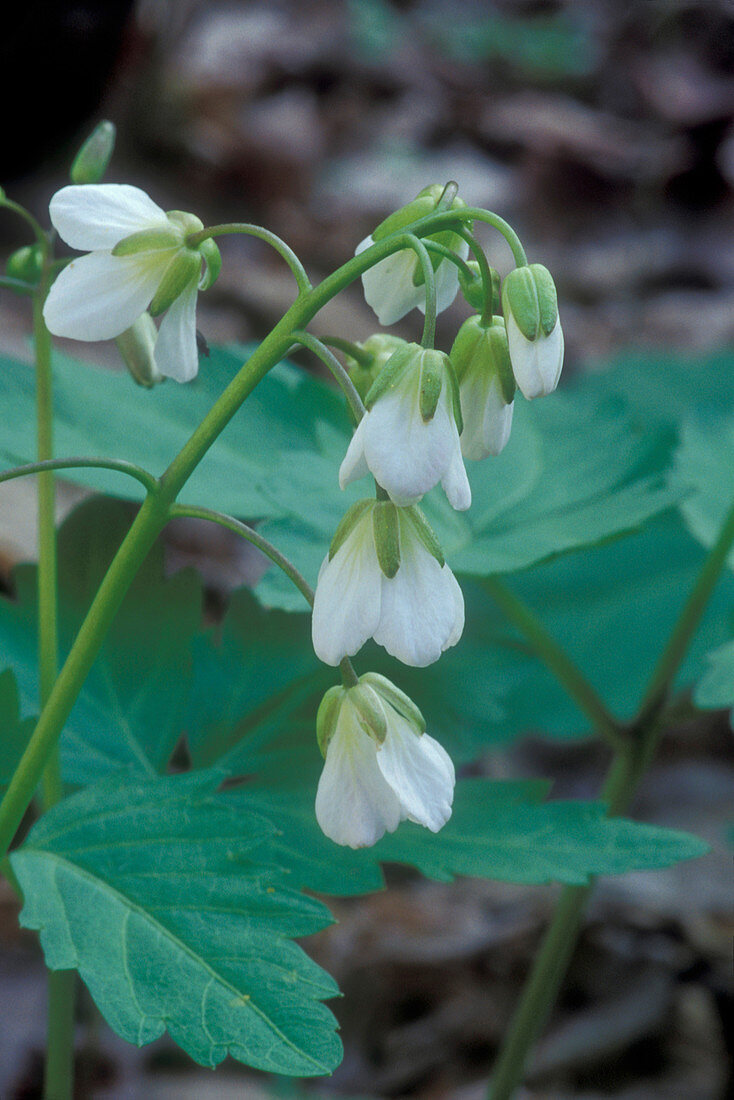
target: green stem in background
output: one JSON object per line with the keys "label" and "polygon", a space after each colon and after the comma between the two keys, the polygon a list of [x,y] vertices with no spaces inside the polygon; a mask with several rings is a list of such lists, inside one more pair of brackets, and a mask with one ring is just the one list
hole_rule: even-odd
{"label": "green stem in background", "polygon": [[150,491],[157,487],[158,481],[154,476],[135,464],[127,461],[101,458],[71,457],[69,458],[51,459],[40,462],[27,464],[4,471],[0,471],[0,484],[9,481],[25,476],[39,474],[46,471],[56,471],[68,469],[80,469],[84,468],[105,469],[126,474],[136,479]]}
{"label": "green stem in background", "polygon": [[483,580],[482,585],[510,622],[516,626],[527,640],[532,650],[553,674],[579,708],[590,720],[594,729],[614,748],[620,748],[624,743],[624,736],[620,725],[607,709],[602,699],[580,670],[534,614],[498,577],[492,576]]}
{"label": "green stem in background", "polygon": [[293,339],[316,355],[328,368],[341,388],[348,402],[357,423],[361,420],[366,411],[363,403],[345,368],[321,340],[309,333],[297,330],[292,333]]}
{"label": "green stem in background", "polygon": [[23,280],[7,276],[0,276],[0,288],[12,290],[17,293],[28,294],[33,294],[36,289],[34,285]]}
{"label": "green stem in background", "polygon": [[425,305],[425,319],[421,342],[424,348],[433,348],[435,343],[436,315],[437,311],[435,274],[427,248],[419,238],[412,234],[405,234],[406,242],[417,254],[421,267],[426,292]]}
{"label": "green stem in background", "polygon": [[300,260],[289,246],[277,235],[263,227],[247,223],[226,223],[204,229],[187,237],[187,244],[193,248],[207,239],[227,235],[246,235],[255,237],[270,245],[287,263],[296,281],[299,293],[306,293],[312,289],[312,285]]}
{"label": "green stem in background", "polygon": [[[601,796],[613,817],[626,810],[654,756],[663,728],[662,711],[687,648],[694,636],[709,599],[724,567],[734,541],[734,509],[733,505],[725,518],[716,541],[708,555],[651,677],[636,717],[627,728],[624,743],[616,750]],[[565,887],[560,896],[555,913],[524,989],[492,1075],[489,1094],[490,1100],[509,1100],[522,1080],[526,1062],[532,1046],[545,1025],[559,992],[574,950],[593,882],[584,885]]]}
{"label": "green stem in background", "polygon": [[359,364],[364,367],[368,367],[372,364],[373,357],[370,352],[366,351],[363,347],[343,338],[330,335],[323,335],[319,338],[321,343],[336,348],[352,358]]}
{"label": "green stem in background", "polygon": [[170,507],[169,514],[171,518],[187,517],[211,521],[239,535],[256,547],[285,573],[304,597],[309,606],[313,606],[314,593],[312,588],[293,564],[271,543],[250,526],[224,513],[202,507],[194,507],[175,504]]}
{"label": "green stem in background", "polygon": [[0,209],[6,209],[20,217],[31,229],[44,255],[47,255],[49,248],[49,239],[46,233],[40,224],[31,213],[18,203],[8,198],[5,194],[0,197]]}
{"label": "green stem in background", "polygon": [[480,319],[481,323],[486,326],[491,322],[493,314],[493,297],[492,278],[489,264],[483,250],[474,236],[466,227],[462,226],[457,232],[460,237],[467,242],[471,251],[479,266],[483,289],[484,305]]}

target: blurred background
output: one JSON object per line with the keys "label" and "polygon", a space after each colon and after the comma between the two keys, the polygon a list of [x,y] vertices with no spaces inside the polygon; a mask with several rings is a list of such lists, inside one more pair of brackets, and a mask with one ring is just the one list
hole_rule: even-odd
{"label": "blurred background", "polygon": [[[64,182],[77,147],[100,117],[113,119],[119,144],[107,179],[141,185],[163,207],[195,211],[205,222],[257,221],[286,238],[315,280],[343,262],[381,219],[427,184],[455,179],[465,200],[496,210],[518,229],[531,260],[543,261],[556,277],[567,347],[565,378],[600,367],[628,348],[673,350],[699,357],[734,340],[734,2],[693,0],[494,0],[276,0],[234,3],[217,0],[116,0],[58,3],[25,0],[4,10],[0,62],[6,138],[0,145],[0,183],[44,221],[48,198]],[[333,906],[340,923],[308,945],[346,993],[333,1007],[343,1024],[346,1059],[334,1078],[307,1086],[309,1095],[480,1099],[493,1055],[552,904],[552,891],[470,881],[444,887],[399,873],[388,893]],[[733,1095],[726,1053],[733,1029],[729,992],[732,889],[725,859],[602,882],[564,996],[532,1068],[527,1097],[711,1100]],[[108,1098],[299,1096],[301,1085],[267,1080],[229,1062],[214,1076],[189,1065],[166,1039],[138,1051],[114,1039],[83,1003],[78,1096]],[[695,729],[677,730],[635,808],[644,818],[706,834],[718,830],[730,809],[733,769],[727,720],[715,714]],[[35,937],[18,932],[13,898],[2,891],[0,985],[7,1012],[0,1038],[0,1098],[37,1097],[44,1032],[44,976]],[[199,305],[198,325],[210,343],[258,339],[291,303],[292,279],[278,258],[254,239],[223,240],[223,275]],[[529,741],[491,760],[497,774],[536,773],[557,776],[556,795],[593,797],[603,761],[592,748]],[[225,540],[186,528],[171,553],[198,562],[215,591],[247,579],[247,568]],[[0,500],[1,576],[34,546],[32,501],[20,484]],[[378,327],[356,287],[325,309],[317,330],[363,340]],[[28,306],[5,292],[0,300],[0,352],[28,357]],[[439,321],[440,345],[448,347],[465,313],[459,301]],[[18,222],[0,218],[3,254],[26,241]],[[113,346],[78,345],[75,353],[114,366]],[[504,274],[511,258],[501,239],[488,236],[490,259]],[[393,330],[415,339],[415,313]]]}

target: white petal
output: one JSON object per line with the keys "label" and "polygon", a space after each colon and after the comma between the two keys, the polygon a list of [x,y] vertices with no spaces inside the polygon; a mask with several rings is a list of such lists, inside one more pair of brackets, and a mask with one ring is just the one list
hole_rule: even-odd
{"label": "white petal", "polygon": [[513,371],[518,386],[527,399],[531,399],[549,394],[556,388],[562,368],[564,344],[559,320],[549,336],[530,341],[525,338],[510,311],[506,320],[509,351]]}
{"label": "white petal", "polygon": [[403,816],[437,832],[450,817],[455,783],[455,773],[452,761],[441,745],[426,733],[419,735],[401,715],[393,710],[388,723],[388,731],[384,742],[377,752],[377,763],[382,774],[399,799]]}
{"label": "white petal", "polygon": [[364,426],[367,413],[358,424],[339,470],[339,483],[341,490],[353,481],[365,476],[370,472],[365,458],[363,441],[364,437]]}
{"label": "white petal", "polygon": [[115,337],[130,327],[146,309],[155,293],[173,253],[156,253],[152,262],[150,252],[144,256],[114,257],[108,252],[99,251],[79,257],[63,269],[52,286],[44,307],[44,318],[49,329],[55,335],[86,341],[103,340]]}
{"label": "white petal", "polygon": [[373,845],[386,831],[393,832],[401,820],[400,802],[377,765],[375,742],[359,729],[355,718],[353,728],[347,717],[352,705],[345,699],[337,729],[328,747],[324,766],[318,785],[315,807],[317,820],[323,832],[336,843],[356,848]]}
{"label": "white petal", "polygon": [[461,437],[461,449],[465,459],[478,460],[501,453],[509,438],[512,421],[514,403],[505,404],[499,379],[496,375],[485,378],[478,374],[467,375],[462,382],[460,390],[461,404],[464,426]]}
{"label": "white petal", "polygon": [[181,383],[191,381],[198,372],[199,362],[196,335],[196,308],[198,292],[198,285],[195,280],[173,303],[166,312],[161,324],[155,349],[155,361],[160,373]]}
{"label": "white petal", "polygon": [[456,434],[452,455],[447,469],[441,481],[442,486],[452,507],[457,510],[467,510],[471,504],[471,490],[463,461],[458,434]]}
{"label": "white petal", "polygon": [[459,444],[457,428],[449,407],[444,385],[434,417],[427,423],[423,422],[419,408],[419,376],[417,371],[411,373],[402,385],[380,397],[367,415],[364,431],[364,449],[367,463],[376,480],[399,506],[408,506],[417,502],[447,473]]}
{"label": "white petal", "polygon": [[353,656],[374,632],[379,622],[380,615],[382,574],[377,559],[372,530],[372,514],[370,510],[356,526],[331,560],[326,557],[320,571],[314,599],[312,622],[312,639],[316,655],[327,664],[335,666],[346,656]]}
{"label": "white petal", "polygon": [[375,641],[404,663],[416,667],[424,667],[436,661],[444,650],[457,641],[463,629],[463,599],[459,586],[447,565],[441,567],[413,534],[411,543],[406,537],[406,523],[401,525],[401,565],[394,579],[382,578],[382,601],[379,625],[373,634]]}
{"label": "white petal", "polygon": [[[443,259],[435,273],[436,291],[436,312],[440,313],[453,303],[459,290],[458,269],[452,262]],[[466,259],[469,251],[469,244],[463,240],[455,250],[462,259]],[[418,304],[418,308],[425,314],[425,292]]]}
{"label": "white petal", "polygon": [[[417,287],[412,283],[417,261],[415,254],[411,249],[399,251],[379,262],[362,275],[362,280],[365,299],[377,315],[380,324],[385,326],[393,324],[399,320],[425,299],[425,291],[423,287]],[[371,237],[367,237],[356,249],[355,255],[359,255],[374,243]]]}
{"label": "white petal", "polygon": [[64,241],[72,247],[81,250],[111,249],[123,238],[141,230],[154,227],[171,228],[165,213],[142,189],[128,185],[108,184],[68,185],[52,196],[49,209],[52,223]]}

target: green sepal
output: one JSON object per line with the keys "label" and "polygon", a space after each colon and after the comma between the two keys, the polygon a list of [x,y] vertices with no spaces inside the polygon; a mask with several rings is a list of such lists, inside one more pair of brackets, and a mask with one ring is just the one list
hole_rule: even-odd
{"label": "green sepal", "polygon": [[367,498],[359,501],[352,505],[342,518],[337,527],[331,542],[329,550],[329,561],[333,558],[356,525],[362,518],[367,510],[373,508],[376,503],[373,499]]}
{"label": "green sepal", "polygon": [[459,435],[463,432],[463,417],[461,409],[459,386],[454,367],[449,357],[447,357],[446,374],[446,383],[449,388],[449,392],[451,400],[453,413]]}
{"label": "green sepal", "polygon": [[201,256],[198,251],[187,249],[181,249],[171,262],[166,270],[148,309],[153,317],[158,316],[171,306],[176,299],[195,281],[198,285],[201,269]]}
{"label": "green sepal", "polygon": [[321,754],[325,759],[328,746],[335,732],[343,701],[348,691],[341,685],[336,685],[328,689],[322,699],[318,709],[316,720],[316,731],[318,744]]}
{"label": "green sepal", "polygon": [[552,277],[546,268],[538,263],[515,268],[505,279],[503,289],[503,311],[506,319],[510,312],[522,334],[529,341],[535,341],[541,334],[547,336],[554,329],[557,319],[557,296]]}
{"label": "green sepal", "polygon": [[183,240],[182,235],[172,226],[170,229],[164,228],[155,228],[140,230],[120,240],[114,247],[111,254],[116,257],[122,257],[150,251],[162,251],[182,248]]}
{"label": "green sepal", "polygon": [[371,336],[363,343],[354,345],[356,351],[365,351],[369,357],[369,361],[360,361],[345,352],[346,366],[351,380],[364,403],[371,387],[387,362],[396,350],[405,346],[406,340],[387,333],[378,333]]}
{"label": "green sepal", "polygon": [[387,733],[387,719],[384,708],[376,691],[368,684],[359,683],[349,689],[349,699],[356,711],[363,731],[377,743],[381,745],[384,741]]}
{"label": "green sepal", "polygon": [[445,380],[448,361],[448,357],[442,352],[431,349],[425,349],[421,358],[421,369],[419,395],[419,405],[422,421],[426,423],[433,419]]}
{"label": "green sepal", "polygon": [[6,271],[9,276],[26,282],[33,285],[37,285],[41,278],[43,263],[41,249],[38,244],[20,247],[8,257],[6,264]]}
{"label": "green sepal", "polygon": [[379,696],[383,699],[415,728],[417,733],[425,732],[426,724],[422,713],[412,700],[386,677],[378,673],[368,672],[359,677],[360,684],[369,684]]}
{"label": "green sepal", "polygon": [[166,211],[166,217],[176,226],[180,228],[184,236],[187,236],[199,232],[204,229],[204,223],[195,215],[186,211],[176,210]]}
{"label": "green sepal", "polygon": [[83,143],[73,160],[70,171],[71,182],[78,185],[97,184],[103,180],[110,162],[114,150],[116,135],[116,127],[111,121],[103,120],[95,128]]}
{"label": "green sepal", "polygon": [[195,247],[201,255],[205,264],[204,274],[198,287],[202,291],[208,290],[215,282],[218,277],[221,270],[222,261],[221,253],[215,241],[211,238],[207,238]]}
{"label": "green sepal", "polygon": [[366,409],[371,409],[377,400],[387,391],[396,387],[403,377],[406,371],[411,368],[420,369],[420,357],[424,349],[417,343],[406,343],[394,352],[387,361],[370,388],[364,400]]}
{"label": "green sepal", "polygon": [[428,551],[438,562],[442,568],[446,562],[439,540],[422,512],[416,504],[409,507],[400,509],[400,519],[410,524],[413,533],[417,536]]}
{"label": "green sepal", "polygon": [[[378,225],[371,235],[374,243],[394,233],[398,232],[421,218],[434,212],[445,189],[443,184],[434,184],[422,189],[414,200],[392,213]],[[462,199],[455,197],[450,209],[467,206]],[[446,243],[442,238],[447,235],[447,231],[443,231],[434,238],[442,243]],[[453,247],[449,243],[446,247]],[[436,258],[440,263],[440,257]]]}
{"label": "green sepal", "polygon": [[456,373],[457,379],[460,385],[467,375],[476,371],[496,374],[500,383],[503,400],[509,405],[514,398],[516,385],[511,366],[504,319],[500,316],[494,316],[489,324],[484,324],[480,316],[472,316],[463,323],[456,337],[450,353],[451,362]]}
{"label": "green sepal", "polygon": [[398,572],[400,565],[400,544],[398,510],[397,506],[391,501],[377,501],[374,507],[373,514],[373,527],[375,544],[378,561],[382,572],[388,579],[392,579]]}
{"label": "green sepal", "polygon": [[144,312],[131,326],[114,340],[134,381],[142,387],[151,388],[165,379],[156,366],[154,354],[157,337],[157,331],[154,321],[148,312]]}

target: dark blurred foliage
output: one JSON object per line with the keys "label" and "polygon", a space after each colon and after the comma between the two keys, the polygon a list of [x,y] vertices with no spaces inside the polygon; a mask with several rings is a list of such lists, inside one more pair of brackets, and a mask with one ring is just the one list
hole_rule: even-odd
{"label": "dark blurred foliage", "polygon": [[[29,1],[5,6],[0,44],[6,125],[0,181],[41,215],[52,191],[63,183],[76,146],[101,116],[114,119],[120,138],[109,179],[142,185],[166,208],[192,209],[206,220],[256,220],[284,235],[316,277],[342,262],[385,215],[428,183],[456,178],[466,199],[493,208],[517,226],[532,258],[547,263],[557,277],[568,350],[568,375],[629,346],[677,347],[695,354],[734,339],[734,4],[725,0],[346,0],[156,0],[58,4]],[[444,887],[399,873],[389,893],[335,906],[340,923],[312,946],[348,995],[333,1007],[343,1022],[347,1057],[333,1080],[318,1087],[366,1095],[477,1100],[548,913],[551,892],[473,881]],[[704,860],[655,874],[602,882],[562,1001],[532,1067],[527,1097],[639,1100],[722,1100],[729,1095],[731,889]],[[668,739],[666,757],[649,776],[636,810],[644,818],[714,836],[731,810],[731,730],[719,715],[702,725],[685,722]],[[190,1069],[166,1040],[138,1051],[97,1030],[84,1003],[80,1097],[260,1097],[263,1081],[226,1066],[215,1076]],[[280,261],[255,240],[223,241],[225,264],[219,283],[202,298],[199,325],[210,341],[258,337],[292,301],[293,282]],[[0,1077],[2,1095],[36,1096],[43,1032],[42,979],[36,941],[16,930],[16,903],[3,895],[1,935],[7,944],[1,987],[17,1006],[17,1026],[6,1028]],[[594,797],[600,781],[604,755],[591,749],[529,742],[482,764],[496,773],[558,775],[558,796]],[[356,287],[324,311],[320,330],[363,339],[378,327]],[[28,329],[24,304],[5,296],[1,303],[3,342]],[[440,340],[447,345],[464,313],[459,303],[439,320]],[[222,545],[201,541],[194,554],[209,571]],[[487,233],[492,261],[506,271],[508,252]],[[0,233],[13,242],[21,230],[2,219]],[[416,321],[409,316],[396,330],[415,339]],[[299,1096],[299,1088],[280,1083],[280,1095]],[[98,359],[110,349],[87,348]]]}

